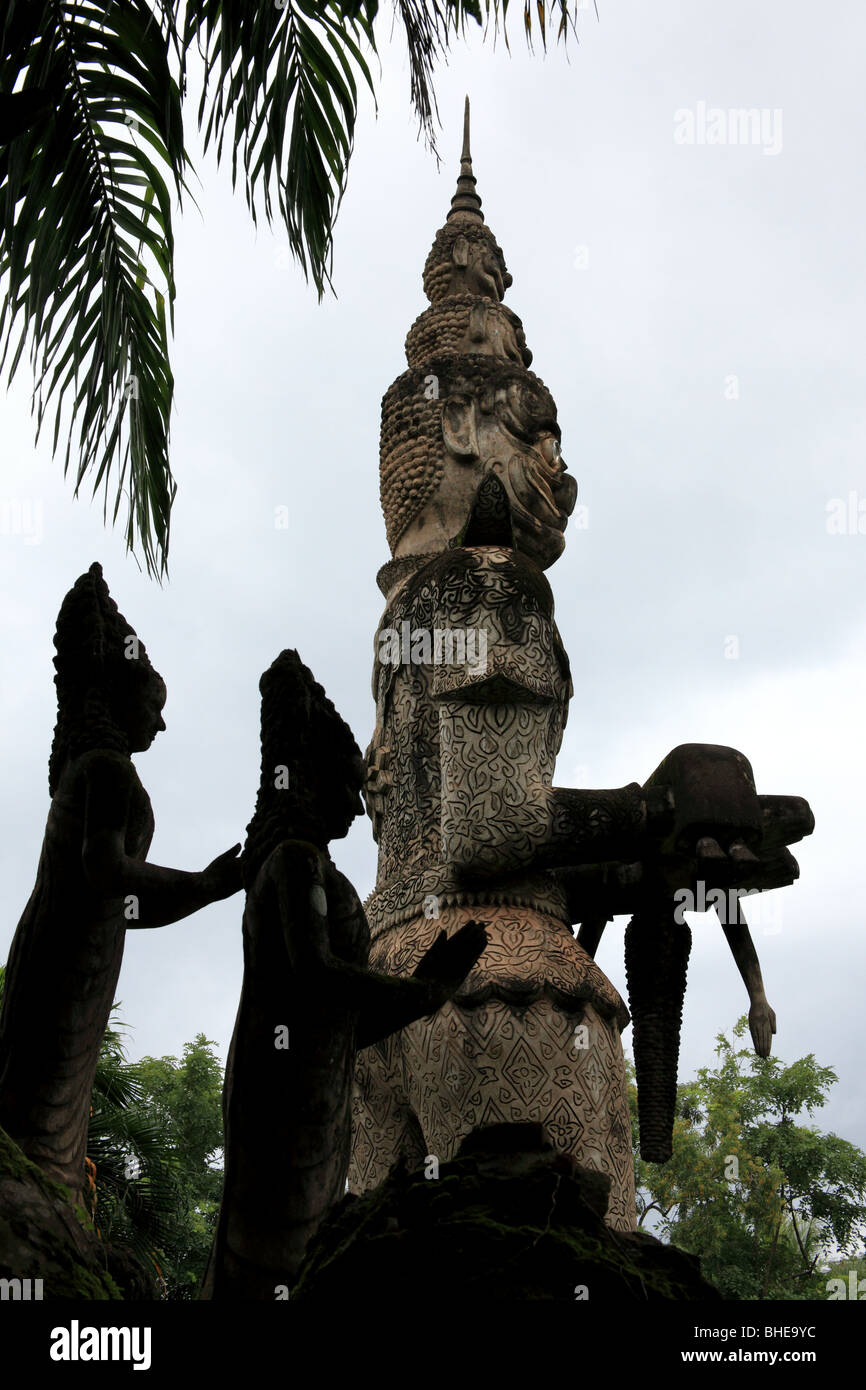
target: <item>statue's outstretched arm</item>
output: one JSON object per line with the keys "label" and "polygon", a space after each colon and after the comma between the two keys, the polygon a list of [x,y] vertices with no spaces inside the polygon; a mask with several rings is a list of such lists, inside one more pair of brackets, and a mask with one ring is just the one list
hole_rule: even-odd
{"label": "statue's outstretched arm", "polygon": [[639,858],[656,830],[667,825],[668,807],[665,789],[655,787],[646,793],[636,782],[614,790],[575,790],[544,785],[536,769],[549,759],[544,745],[549,735],[549,720],[544,703],[478,699],[470,701],[443,699],[440,703],[440,736],[443,854],[448,861],[476,875],[561,867],[592,861]]}
{"label": "statue's outstretched arm", "polygon": [[725,922],[723,913],[718,913],[722,928],[748,993],[750,1003],[749,1024],[755,1051],[762,1057],[770,1056],[772,1037],[776,1030],[776,1015],[767,1002],[758,955],[737,896],[736,901],[736,922],[730,923]]}
{"label": "statue's outstretched arm", "polygon": [[291,966],[299,979],[327,992],[330,1001],[359,1012],[357,1048],[367,1047],[428,1013],[433,1013],[453,995],[482,953],[488,939],[480,923],[467,923],[449,939],[443,931],[421,960],[413,976],[399,977],[381,974],[335,955],[331,947],[331,922],[339,919],[342,937],[366,943],[370,936],[363,908],[352,885],[312,844],[289,840],[268,860],[268,872],[276,890],[284,938]]}
{"label": "statue's outstretched arm", "polygon": [[229,896],[241,887],[237,845],[216,859],[203,872],[190,872],[163,867],[129,856],[126,852],[125,843],[134,773],[121,759],[110,756],[92,760],[87,770],[85,821],[82,858],[85,875],[91,887],[104,896],[131,899],[127,922],[130,928],[158,927],[180,920],[212,902]]}

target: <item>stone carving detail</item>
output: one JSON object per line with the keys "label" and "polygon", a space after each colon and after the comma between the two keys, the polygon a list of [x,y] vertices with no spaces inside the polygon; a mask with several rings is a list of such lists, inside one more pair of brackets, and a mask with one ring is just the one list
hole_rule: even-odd
{"label": "stone carving detail", "polygon": [[684,903],[697,901],[698,883],[711,903],[724,904],[719,914],[722,928],[748,993],[750,1029],[756,1053],[768,1057],[777,1019],[766,998],[759,961],[736,890],[759,890],[792,881],[799,873],[793,857],[783,848],[783,873],[779,876],[779,849],[813,831],[814,819],[807,803],[800,797],[758,797],[749,760],[736,750],[712,745],[681,745],[669,754],[647,782],[648,789],[667,783],[676,787],[676,812],[661,863],[649,865],[626,936],[626,966],[634,1018],[634,1048],[638,1083],[642,1157],[663,1163],[671,1156],[680,1030],[691,936],[681,914]]}
{"label": "stone carving detail", "polygon": [[463,294],[438,301],[418,317],[407,335],[405,347],[409,368],[421,367],[436,356],[462,356],[475,353],[502,358],[529,368],[533,356],[527,347],[522,322],[510,309],[481,295]]}
{"label": "stone carving detail", "polygon": [[120,974],[126,928],[161,927],[239,889],[238,844],[198,874],[169,869],[145,862],[155,827],[150,803],[129,754],[145,751],[165,725],[161,713],[167,693],[142,644],[111,598],[98,563],[77,581],[62,603],[54,639],[58,714],[49,767],[50,807],[34,890],[21,918],[10,949],[0,1024],[0,1125],[45,1173],[67,1186],[74,1201],[81,1203],[85,1186],[85,1152],[90,1101],[98,1054]]}
{"label": "stone carving detail", "polygon": [[634,1015],[634,1043],[640,1099],[639,1104],[642,1153],[646,1156],[657,1154],[668,1158],[676,1106],[678,1052],[688,961],[692,943],[690,927],[674,921],[670,900],[663,897],[655,901],[650,896],[632,918],[626,930],[625,942],[629,996]]}
{"label": "stone carving detail", "polygon": [[[433,306],[466,295],[486,297],[495,304],[501,303],[505,290],[512,284],[512,278],[506,267],[503,255],[490,229],[484,224],[480,214],[480,199],[473,193],[468,196],[475,199],[478,208],[465,207],[458,209],[458,220],[447,223],[437,234],[424,267],[423,278],[424,291]],[[461,180],[468,176],[461,174]],[[460,198],[459,192],[454,201]]]}
{"label": "stone carving detail", "polygon": [[[360,1054],[356,1077],[356,1132],[353,1151],[352,1186],[362,1192],[375,1185],[399,1157],[415,1168],[429,1155],[447,1162],[471,1129],[513,1120],[540,1122],[555,1148],[571,1153],[580,1152],[582,1165],[611,1177],[611,1192],[606,1221],[617,1230],[635,1228],[632,1148],[619,1031],[616,1024],[604,1021],[591,1003],[569,1011],[556,1009],[544,998],[519,1008],[495,997],[477,1008],[448,1004],[431,1020],[419,1020],[380,1046]],[[587,1037],[588,1047],[576,1052],[575,1038]]]}
{"label": "stone carving detail", "polygon": [[[591,1321],[584,1320],[589,1337],[597,1326],[599,1305],[606,1305],[631,1324],[623,1304],[720,1299],[719,1293],[700,1276],[700,1260],[641,1232],[614,1231],[604,1224],[610,1183],[603,1173],[577,1166],[566,1151],[553,1148],[541,1123],[489,1123],[467,1135],[454,1159],[435,1167],[428,1159],[414,1170],[399,1166],[382,1187],[341,1207],[320,1232],[294,1296],[296,1305],[329,1311],[336,1307],[353,1307],[375,1322],[384,1309],[411,1320],[420,1289],[425,1290],[425,1306],[446,1317],[456,1306],[488,1309],[493,1302],[505,1303],[509,1310],[540,1300],[570,1307],[573,1319],[576,1300],[590,1298]],[[596,1109],[604,1109],[603,1097],[595,1093]]]}
{"label": "stone carving detail", "polygon": [[481,353],[452,357],[438,352],[424,364],[408,370],[391,385],[382,402],[380,492],[389,543],[396,558],[409,554],[435,553],[462,541],[481,483],[490,471],[505,489],[512,512],[512,529],[521,537],[520,549],[545,569],[563,551],[563,529],[576,501],[577,488],[561,457],[555,405],[543,381],[517,363]]}
{"label": "stone carving detail", "polygon": [[[367,903],[376,968],[406,974],[442,923],[453,929],[476,910],[488,924],[490,944],[463,988],[436,1020],[419,1020],[381,1046],[360,1053],[356,1070],[355,1135],[349,1185],[356,1193],[381,1180],[397,1155],[451,1157],[467,1128],[491,1121],[541,1120],[550,1138],[578,1162],[608,1172],[612,1183],[611,1221],[628,1228],[635,1220],[620,1033],[627,1020],[625,1006],[593,961],[605,924],[616,911],[635,916],[628,938],[628,978],[640,1022],[635,1036],[645,1157],[665,1158],[686,964],[670,935],[674,894],[712,867],[711,881],[762,889],[793,881],[797,866],[784,847],[812,829],[811,813],[800,798],[759,798],[735,750],[693,745],[674,751],[647,784],[587,792],[551,784],[572,691],[568,663],[555,627],[551,591],[542,572],[558,558],[578,491],[562,457],[555,402],[531,371],[521,324],[500,301],[511,282],[501,250],[483,219],[469,152],[468,105],[458,190],[424,267],[424,285],[430,304],[406,337],[408,367],[383,398],[380,458],[381,499],[392,560],[378,574],[387,605],[377,638],[373,685],[377,722],[368,755],[368,803],[380,852],[376,889]],[[725,930],[750,995],[755,1046],[768,1050],[774,1021],[743,920]],[[575,1019],[591,1011],[607,1032],[588,1056],[575,1056],[564,1043]],[[451,633],[453,654],[444,660],[442,635]],[[652,963],[656,940],[666,969]],[[454,656],[458,632],[465,638],[465,651]]]}

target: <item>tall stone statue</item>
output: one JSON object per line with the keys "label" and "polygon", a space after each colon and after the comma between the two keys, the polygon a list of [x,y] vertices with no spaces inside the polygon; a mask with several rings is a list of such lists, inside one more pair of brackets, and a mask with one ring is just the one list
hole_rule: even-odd
{"label": "tall stone statue", "polygon": [[344,837],[362,806],[363,761],[350,730],[294,651],[286,650],[262,676],[262,760],[260,789],[243,856],[245,888],[243,986],[224,1084],[225,1185],[203,1298],[262,1301],[288,1296],[309,1241],[325,1214],[344,1196],[351,1138],[351,1085],[356,1048],[368,1048],[421,1015],[431,1015],[452,996],[485,947],[484,926],[471,920],[449,939],[440,932],[409,978],[395,978],[368,970],[369,928],[357,894],[329,857],[328,841]]}
{"label": "tall stone statue", "polygon": [[58,714],[49,766],[50,806],[35,886],[10,947],[0,1023],[0,1125],[44,1172],[67,1186],[72,1200],[80,1202],[84,1183],[87,1128],[94,1074],[121,967],[126,929],[162,926],[180,920],[209,903],[229,896],[241,886],[238,844],[198,873],[165,868],[145,861],[155,828],[151,805],[130,756],[148,749],[165,724],[161,715],[167,693],[142,644],[110,596],[99,565],[94,563],[66,596],[61,607],[54,640]]}
{"label": "tall stone statue", "polygon": [[[415,1166],[431,1155],[450,1161],[468,1130],[513,1120],[538,1122],[554,1145],[611,1179],[608,1223],[623,1230],[635,1227],[632,1149],[620,1034],[630,1017],[623,1001],[592,958],[604,925],[612,914],[667,901],[697,864],[696,844],[724,838],[731,820],[729,760],[707,764],[708,823],[683,825],[677,815],[677,788],[688,781],[692,761],[671,756],[666,775],[610,790],[575,790],[551,785],[572,691],[569,663],[554,622],[552,591],[543,572],[560,556],[578,489],[563,460],[555,402],[534,373],[521,322],[501,301],[511,281],[501,250],[483,219],[469,153],[468,104],[457,194],[423,268],[429,307],[412,325],[406,341],[408,368],[386,392],[382,407],[380,494],[392,557],[377,577],[387,605],[377,633],[373,686],[376,714],[365,792],[379,851],[376,887],[366,906],[373,936],[371,966],[406,975],[443,927],[450,932],[476,913],[486,921],[490,945],[451,1003],[359,1055],[355,1078],[355,1116],[349,1189],[359,1194],[381,1181],[399,1156]],[[737,788],[737,805],[758,828],[765,813],[753,785]],[[665,1020],[676,1008],[676,971],[666,982]],[[652,1065],[670,1075],[671,1046]],[[653,979],[638,963],[634,976]]]}

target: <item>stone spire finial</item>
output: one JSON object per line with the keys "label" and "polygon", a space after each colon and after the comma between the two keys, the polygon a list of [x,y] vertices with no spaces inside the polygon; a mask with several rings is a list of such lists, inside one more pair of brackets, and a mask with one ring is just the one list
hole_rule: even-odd
{"label": "stone spire finial", "polygon": [[[529,411],[546,420],[556,420],[556,406],[541,382],[527,370],[532,360],[519,317],[501,301],[512,281],[501,250],[483,216],[472,170],[470,138],[470,104],[466,97],[460,175],[446,223],[437,232],[424,266],[423,285],[430,305],[411,326],[405,342],[409,370],[395,381],[383,399],[380,447],[380,493],[391,554],[398,561],[413,548],[428,546],[430,552],[445,548],[440,535],[434,543],[418,523],[442,483],[447,458],[451,458],[444,438],[450,426],[443,412],[443,401],[453,395],[457,401],[451,416],[469,395],[511,390],[531,401]],[[468,516],[457,519],[447,541],[461,533]],[[516,456],[517,442],[510,442],[507,457]]]}
{"label": "stone spire finial", "polygon": [[451,201],[451,208],[447,215],[447,220],[458,214],[483,224],[480,197],[475,190],[476,179],[472,171],[470,144],[470,105],[468,94],[465,99],[464,116],[463,141],[461,156],[460,174],[457,183],[457,190]]}

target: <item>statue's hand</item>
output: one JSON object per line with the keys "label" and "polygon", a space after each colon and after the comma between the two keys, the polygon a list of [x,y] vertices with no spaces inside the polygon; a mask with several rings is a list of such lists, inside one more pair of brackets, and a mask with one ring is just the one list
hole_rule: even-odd
{"label": "statue's hand", "polygon": [[241,845],[237,844],[213,860],[201,874],[202,883],[206,894],[206,901],[211,902],[221,900],[231,896],[242,888],[241,867],[239,857]]}
{"label": "statue's hand", "polygon": [[[764,811],[757,795],[751,766],[743,754],[728,746],[704,744],[683,744],[670,752],[643,787],[647,799],[652,789],[670,788],[673,798],[672,818],[668,835],[662,830],[660,853],[662,876],[671,887],[678,876],[680,886],[691,880],[699,880],[726,887],[753,872],[760,862],[755,851],[761,847],[764,827]],[[654,817],[664,827],[664,816]],[[652,819],[648,800],[648,822]]]}
{"label": "statue's hand", "polygon": [[748,1019],[751,1034],[755,1051],[759,1056],[768,1057],[771,1051],[772,1037],[776,1032],[776,1015],[764,997],[754,1003],[750,1009]]}
{"label": "statue's hand", "polygon": [[466,923],[450,938],[442,931],[424,955],[413,973],[415,978],[430,983],[435,998],[441,1003],[452,997],[480,957],[489,941],[484,923],[472,920]]}

